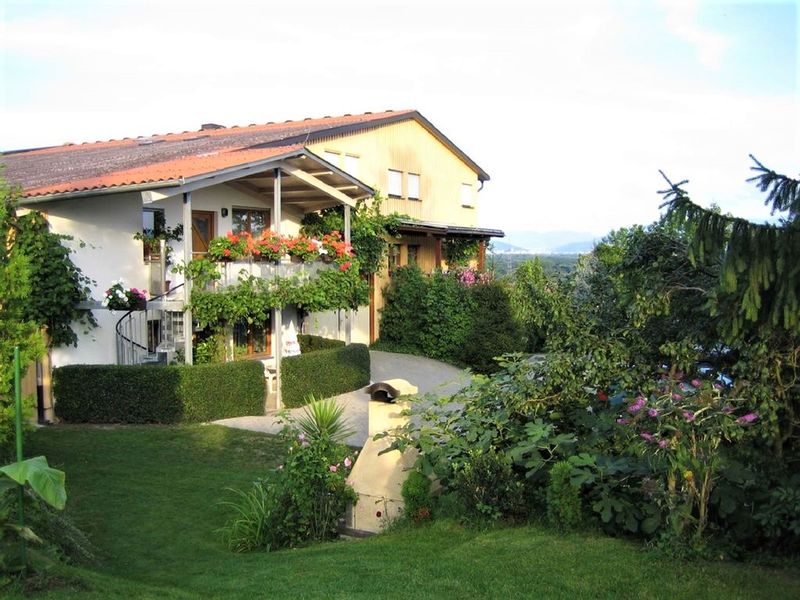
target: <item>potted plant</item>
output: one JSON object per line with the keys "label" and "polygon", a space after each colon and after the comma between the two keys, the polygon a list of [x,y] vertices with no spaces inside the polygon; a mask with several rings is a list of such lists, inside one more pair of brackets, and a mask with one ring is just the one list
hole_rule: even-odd
{"label": "potted plant", "polygon": [[133,238],[143,242],[143,254],[145,260],[152,260],[160,258],[161,242],[165,242],[166,265],[171,264],[171,256],[173,249],[170,245],[170,242],[178,242],[182,241],[183,233],[183,224],[178,224],[174,227],[169,227],[166,225],[164,213],[160,211],[154,211],[154,221],[152,229],[145,228],[140,232],[135,233]]}
{"label": "potted plant", "polygon": [[285,243],[287,251],[293,262],[302,262],[306,263],[315,261],[320,256],[319,248],[321,244],[311,239],[301,235],[295,238],[290,237],[286,238]]}
{"label": "potted plant", "polygon": [[111,286],[106,291],[101,305],[111,310],[145,310],[147,301],[147,290],[140,290],[136,288],[126,288],[123,279],[112,282]]}
{"label": "potted plant", "polygon": [[271,230],[268,230],[263,233],[261,239],[253,240],[252,255],[254,260],[262,260],[277,263],[286,253],[286,244],[284,238]]}
{"label": "potted plant", "polygon": [[243,259],[249,255],[250,251],[248,247],[248,237],[228,232],[226,236],[217,237],[212,239],[209,243],[208,254],[212,260],[224,262]]}

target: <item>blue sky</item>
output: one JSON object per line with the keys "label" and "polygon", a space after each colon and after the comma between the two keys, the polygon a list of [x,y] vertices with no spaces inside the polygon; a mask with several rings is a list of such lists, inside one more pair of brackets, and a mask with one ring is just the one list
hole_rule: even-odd
{"label": "blue sky", "polygon": [[27,2],[1,0],[0,56],[2,65],[0,149],[10,149],[195,129],[204,121],[232,125],[387,109],[418,108],[493,176],[480,195],[480,224],[508,229],[575,230],[599,235],[619,226],[649,222],[659,215],[660,168],[676,179],[688,178],[694,199],[749,218],[762,219],[768,215],[757,193],[745,184],[751,152],[771,167],[797,176],[800,151],[800,119],[798,115],[798,2],[546,1],[359,1],[283,3],[195,0]]}

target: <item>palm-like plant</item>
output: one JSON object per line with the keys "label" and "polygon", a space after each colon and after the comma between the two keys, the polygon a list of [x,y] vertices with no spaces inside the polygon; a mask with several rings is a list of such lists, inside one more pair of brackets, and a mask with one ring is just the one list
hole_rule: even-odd
{"label": "palm-like plant", "polygon": [[335,399],[315,400],[312,395],[309,402],[304,408],[303,415],[298,418],[296,422],[308,441],[320,440],[335,443],[345,443],[348,437],[354,434],[355,430],[344,416],[344,407],[337,403]]}

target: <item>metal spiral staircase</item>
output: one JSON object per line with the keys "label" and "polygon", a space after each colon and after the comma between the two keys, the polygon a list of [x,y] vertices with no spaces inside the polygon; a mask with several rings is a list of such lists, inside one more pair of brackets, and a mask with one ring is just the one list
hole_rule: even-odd
{"label": "metal spiral staircase", "polygon": [[116,323],[116,339],[117,365],[166,364],[174,360],[176,348],[181,347],[184,337],[182,316],[183,308],[182,303],[169,307],[169,300],[175,297],[175,292],[184,285],[180,284],[166,292],[150,299],[143,310],[130,309]]}

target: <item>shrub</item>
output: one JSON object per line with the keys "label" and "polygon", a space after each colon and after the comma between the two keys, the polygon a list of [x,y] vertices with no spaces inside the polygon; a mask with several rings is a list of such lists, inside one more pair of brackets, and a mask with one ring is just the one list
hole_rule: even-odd
{"label": "shrub", "polygon": [[550,480],[547,490],[547,515],[551,525],[560,530],[565,531],[574,530],[580,526],[583,520],[580,492],[579,487],[571,484],[572,466],[568,461],[558,461],[551,469],[549,474]]}
{"label": "shrub", "polygon": [[343,347],[313,352],[285,358],[282,362],[281,385],[283,403],[288,409],[305,405],[312,397],[326,398],[358,389],[367,385],[370,380],[370,360],[368,348],[362,344],[352,344]]}
{"label": "shrub", "polygon": [[431,480],[426,476],[417,470],[412,470],[403,484],[401,491],[402,497],[404,501],[405,513],[415,522],[420,522],[428,519],[431,515],[432,500],[431,493]]}
{"label": "shrub", "polygon": [[492,450],[485,452],[472,452],[468,461],[454,467],[453,489],[467,510],[468,516],[474,519],[495,521],[508,518],[513,519],[520,517],[523,513],[524,505],[523,500],[524,486],[512,471],[512,463],[509,456]]}
{"label": "shrub", "polygon": [[427,289],[426,280],[420,269],[415,264],[396,269],[393,274],[391,283],[384,292],[385,305],[381,310],[380,333],[380,341],[388,344],[400,351],[418,353],[421,347],[421,330],[419,323],[423,311],[425,294]]}
{"label": "shrub", "polygon": [[55,369],[53,379],[56,416],[68,422],[115,423],[157,423],[196,422],[263,413],[265,386],[262,364],[256,361],[237,362],[190,366],[186,365],[156,366],[72,365]]}
{"label": "shrub", "polygon": [[[235,514],[222,531],[229,549],[238,552],[260,549],[272,550],[335,538],[348,503],[355,503],[358,497],[345,480],[355,460],[344,444],[332,442],[329,436],[308,436],[290,419],[282,435],[288,444],[285,463],[269,473],[266,478],[255,483],[249,491],[232,490],[239,495],[238,501],[224,503],[234,509]],[[325,422],[319,421],[312,425],[311,430],[342,429],[346,425],[341,419],[341,414],[337,412],[337,416],[326,415]],[[322,414],[311,410],[306,416],[313,421]]]}
{"label": "shrub", "polygon": [[460,359],[476,371],[482,373],[497,371],[498,366],[494,358],[509,353],[521,350],[523,345],[522,338],[511,308],[508,290],[500,282],[491,282],[470,287],[472,302],[475,308],[471,321],[471,327],[468,337],[468,343],[461,344]]}
{"label": "shrub", "polygon": [[300,334],[297,336],[300,347],[302,353],[306,353],[335,348],[339,348],[345,346],[345,342],[340,340],[336,340],[314,335]]}

